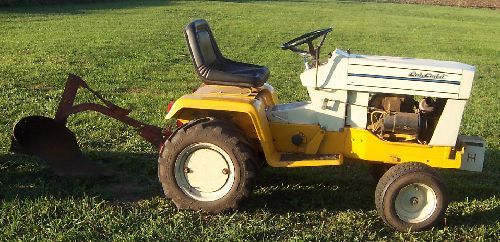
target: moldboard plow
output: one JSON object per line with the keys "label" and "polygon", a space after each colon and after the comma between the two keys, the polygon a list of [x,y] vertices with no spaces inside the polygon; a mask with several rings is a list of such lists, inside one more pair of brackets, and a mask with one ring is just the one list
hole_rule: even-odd
{"label": "moldboard plow", "polygon": [[[146,124],[128,116],[131,111],[120,107],[103,98],[99,93],[90,88],[86,82],[78,76],[71,74],[69,75],[54,119],[42,116],[30,116],[23,118],[14,125],[11,146],[12,152],[37,156],[46,161],[56,174],[63,176],[109,176],[111,172],[98,164],[89,160],[82,154],[75,135],[71,130],[66,127],[67,119],[71,115],[87,111],[95,111],[115,119],[133,127],[138,131],[139,135],[156,147],[159,147],[164,137],[170,134],[170,130],[164,130],[159,127]],[[78,89],[83,88],[91,92],[97,98],[104,104],[88,103],[74,104]]]}

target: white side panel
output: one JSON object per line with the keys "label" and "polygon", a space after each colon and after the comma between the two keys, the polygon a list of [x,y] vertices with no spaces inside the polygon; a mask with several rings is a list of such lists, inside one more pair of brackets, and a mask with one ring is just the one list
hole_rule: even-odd
{"label": "white side panel", "polygon": [[325,109],[315,110],[319,113],[317,113],[319,124],[325,131],[338,131],[343,128],[344,128],[345,124],[345,103],[343,103],[336,101],[332,106]]}
{"label": "white side panel", "polygon": [[[345,104],[347,100],[347,91],[343,90],[323,89],[316,89],[311,87],[307,87],[307,90],[312,102],[312,104],[318,107],[325,107],[325,105],[329,106],[333,105],[331,102],[334,100],[339,101]],[[325,99],[326,100],[331,104],[325,103]]]}
{"label": "white side panel", "polygon": [[327,131],[337,131],[345,126],[345,119],[347,95],[347,91],[343,90],[316,90],[313,88],[307,88],[312,98],[313,102],[302,102],[277,105],[267,112],[267,116],[270,121],[275,122],[301,124],[317,124]]}
{"label": "white side panel", "polygon": [[323,89],[317,90],[309,86],[307,89],[312,101],[312,105],[317,114],[319,125],[328,131],[337,131],[345,126],[346,105],[347,97],[347,91],[343,90],[339,90]]}
{"label": "white side panel", "polygon": [[300,76],[301,82],[303,86],[308,87],[317,87],[327,89],[346,89],[347,77],[348,54],[342,51],[337,49],[332,53],[332,57],[327,61],[329,62],[323,64],[318,67],[317,77],[318,77],[316,82],[316,68],[312,68],[304,71]]}
{"label": "white side panel", "polygon": [[297,102],[295,103],[291,103],[275,105],[272,109],[267,112],[267,118],[272,122],[286,123],[303,124],[318,124],[317,116],[315,110],[310,107],[312,107],[310,102]]}
{"label": "white side panel", "polygon": [[460,81],[462,77],[461,73],[446,73],[438,71],[424,71],[412,69],[404,67],[399,68],[395,67],[376,66],[366,65],[358,65],[350,63],[348,69],[348,85],[358,86],[377,87],[421,91],[457,94],[458,94],[460,87]]}
{"label": "white side panel", "polygon": [[367,112],[368,112],[367,108],[369,100],[369,93],[365,92],[361,92],[349,91],[348,93],[347,110],[346,125],[353,127],[366,128],[367,122]]}
{"label": "white side panel", "polygon": [[475,72],[475,68],[471,66],[469,67],[471,68],[464,69],[464,71],[462,77],[459,95],[460,100],[461,99],[469,99],[471,92],[472,88],[472,84],[474,80]]}
{"label": "white side panel", "polygon": [[462,157],[461,166],[461,170],[475,171],[479,172],[482,171],[484,162],[484,155],[486,147],[486,142],[482,138],[473,136],[464,136],[460,135],[458,138],[458,142],[464,149],[464,153]]}
{"label": "white side panel", "polygon": [[416,95],[434,97],[448,98],[457,99],[459,94],[441,93],[427,91],[423,91],[411,90],[411,85],[410,87],[409,85],[410,89],[398,89],[387,87],[388,88],[380,87],[379,87],[357,86],[348,85],[348,90],[361,91],[359,92],[381,93],[390,93],[401,94]]}
{"label": "white side panel", "polygon": [[455,146],[457,139],[462,117],[464,111],[466,100],[460,100],[448,99],[442,114],[440,117],[437,125],[433,135],[428,145],[435,146]]}
{"label": "white side panel", "polygon": [[457,62],[449,61],[444,61],[428,59],[423,59],[403,57],[380,56],[370,55],[364,55],[350,54],[350,64],[368,65],[375,66],[382,66],[398,68],[405,68],[413,70],[430,71],[438,71],[444,73],[455,73],[459,74],[462,73],[462,70],[473,66]]}

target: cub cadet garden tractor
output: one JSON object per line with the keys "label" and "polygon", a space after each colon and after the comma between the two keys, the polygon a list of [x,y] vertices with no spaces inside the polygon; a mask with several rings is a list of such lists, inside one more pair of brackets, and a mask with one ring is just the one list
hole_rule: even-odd
{"label": "cub cadet garden tractor", "polygon": [[[266,82],[271,73],[266,67],[238,62],[225,58],[220,51],[207,22],[197,19],[185,27],[185,36],[195,69],[204,84],[192,93],[183,96],[170,104],[167,118],[177,120],[177,129],[170,131],[143,124],[128,117],[129,110],[122,110],[103,99],[107,107],[99,105],[88,108],[73,106],[74,94],[62,101],[55,121],[64,126],[68,115],[87,110],[94,110],[114,117],[139,129],[142,136],[152,143],[159,146],[158,173],[165,195],[173,200],[178,208],[202,210],[214,213],[237,208],[242,200],[250,196],[258,171],[264,166],[279,167],[331,166],[342,165],[344,158],[363,160],[384,169],[375,191],[375,205],[382,219],[391,227],[400,231],[427,229],[437,224],[443,217],[448,204],[447,192],[442,180],[434,168],[451,168],[473,171],[482,171],[486,143],[481,138],[458,135],[463,112],[471,92],[475,71],[473,66],[455,62],[352,54],[338,49],[334,51],[326,63],[320,63],[320,49],[331,28],[310,32],[283,44],[282,49],[296,52],[304,58],[305,69],[300,78],[302,85],[307,88],[311,101],[279,104],[275,90]],[[26,127],[14,133],[13,143],[18,150],[26,147]],[[88,88],[83,80],[73,77],[79,85]],[[307,50],[300,49],[303,44]]]}

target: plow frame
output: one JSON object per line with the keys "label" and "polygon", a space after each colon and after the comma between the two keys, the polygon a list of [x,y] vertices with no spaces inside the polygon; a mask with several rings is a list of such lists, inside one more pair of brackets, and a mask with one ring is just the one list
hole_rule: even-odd
{"label": "plow frame", "polygon": [[[98,92],[90,88],[88,84],[80,77],[73,74],[69,74],[55,117],[55,121],[63,125],[66,125],[68,117],[73,114],[88,111],[94,111],[113,118],[136,129],[141,137],[158,148],[166,137],[167,137],[171,134],[170,130],[147,124],[132,118],[128,116],[131,110],[120,107],[107,100]],[[104,103],[104,105],[93,103],[86,103],[74,104],[75,99],[79,88],[84,88],[90,92],[97,98]]]}

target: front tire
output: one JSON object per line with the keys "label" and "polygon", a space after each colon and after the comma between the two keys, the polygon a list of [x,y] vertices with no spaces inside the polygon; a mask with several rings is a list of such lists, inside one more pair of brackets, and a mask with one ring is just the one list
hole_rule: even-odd
{"label": "front tire", "polygon": [[165,195],[171,199],[179,209],[203,210],[208,212],[215,213],[237,208],[243,199],[247,198],[251,194],[255,181],[254,153],[245,138],[234,125],[228,122],[219,120],[207,120],[178,130],[175,135],[165,142],[163,151],[160,156],[158,164],[158,173]]}
{"label": "front tire", "polygon": [[428,229],[438,224],[443,218],[448,205],[448,198],[445,186],[439,175],[430,167],[421,163],[403,163],[392,167],[385,173],[379,181],[375,193],[375,203],[379,214],[386,224],[398,231],[405,232],[409,230],[416,231],[420,231]]}

